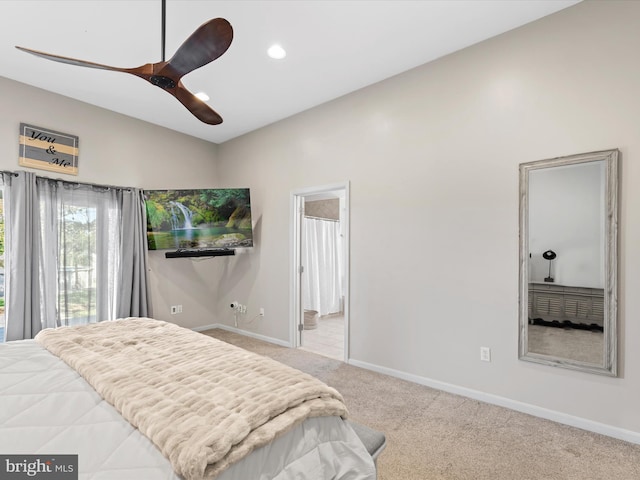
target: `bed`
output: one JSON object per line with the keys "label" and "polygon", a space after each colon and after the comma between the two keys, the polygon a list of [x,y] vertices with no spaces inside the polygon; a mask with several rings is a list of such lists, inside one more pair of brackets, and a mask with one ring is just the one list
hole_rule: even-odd
{"label": "bed", "polygon": [[340,394],[315,378],[273,360],[169,323],[147,318],[129,318],[82,326],[43,330],[33,339],[0,344],[0,454],[78,455],[79,479],[158,480],[199,479],[234,480],[322,480],[327,479],[374,480],[376,476],[373,458],[346,418],[348,414]]}

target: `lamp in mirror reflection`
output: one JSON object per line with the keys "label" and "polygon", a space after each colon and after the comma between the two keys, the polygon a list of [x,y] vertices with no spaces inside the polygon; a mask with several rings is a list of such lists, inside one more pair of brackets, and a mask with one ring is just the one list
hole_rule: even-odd
{"label": "lamp in mirror reflection", "polygon": [[542,254],[543,258],[549,261],[549,266],[548,277],[547,277],[543,280],[550,283],[554,282],[554,278],[551,275],[551,268],[553,260],[557,257],[557,254],[552,250],[547,250]]}

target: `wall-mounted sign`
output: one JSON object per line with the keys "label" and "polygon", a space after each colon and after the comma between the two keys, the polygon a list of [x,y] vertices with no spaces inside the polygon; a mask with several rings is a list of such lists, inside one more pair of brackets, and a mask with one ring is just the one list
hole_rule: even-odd
{"label": "wall-mounted sign", "polygon": [[79,137],[20,123],[20,150],[19,165],[39,169],[74,175],[78,175],[78,151]]}

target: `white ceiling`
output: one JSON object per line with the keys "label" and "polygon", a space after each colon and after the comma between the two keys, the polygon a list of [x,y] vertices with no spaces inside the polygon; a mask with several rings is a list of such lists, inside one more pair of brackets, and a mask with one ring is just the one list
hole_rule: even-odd
{"label": "white ceiling", "polygon": [[[183,77],[183,83],[191,92],[206,91],[210,97],[209,103],[224,119],[223,125],[213,126],[200,123],[176,99],[145,81],[128,74],[80,67],[50,61],[16,50],[17,46],[119,67],[131,67],[161,61],[161,0],[16,1],[0,0],[0,75],[12,79],[216,143],[220,143],[310,108],[578,3],[579,0],[417,0],[268,1],[167,0],[166,55],[167,60],[189,35],[204,22],[215,17],[225,17],[234,27],[234,39],[228,51],[217,60]],[[286,59],[279,61],[270,59],[265,52],[272,43],[280,43],[288,52]]]}

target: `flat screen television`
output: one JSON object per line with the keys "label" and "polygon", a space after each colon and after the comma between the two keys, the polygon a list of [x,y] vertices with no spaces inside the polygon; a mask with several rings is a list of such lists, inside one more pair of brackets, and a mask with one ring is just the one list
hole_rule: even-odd
{"label": "flat screen television", "polygon": [[144,190],[147,219],[147,240],[149,250],[172,249],[234,249],[240,247],[253,247],[253,239],[250,196],[249,188],[235,188],[229,189],[165,190]]}

